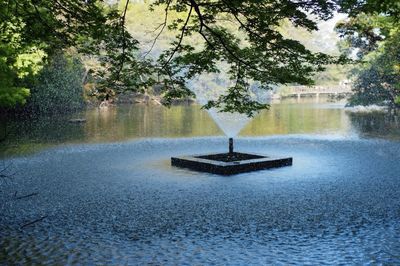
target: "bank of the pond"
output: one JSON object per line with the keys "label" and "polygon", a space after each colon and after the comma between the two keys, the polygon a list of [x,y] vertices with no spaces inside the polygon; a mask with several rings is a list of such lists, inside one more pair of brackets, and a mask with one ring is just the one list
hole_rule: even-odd
{"label": "bank of the pond", "polygon": [[[156,139],[124,143],[79,145],[69,145],[47,150],[32,156],[3,160],[2,164],[11,165],[10,172],[17,171],[12,179],[1,183],[0,204],[0,261],[6,264],[167,264],[325,264],[384,264],[395,265],[400,263],[400,178],[400,143],[395,141],[350,139],[323,137],[299,137],[241,138],[235,141],[237,150],[293,156],[295,164],[289,167],[224,177],[172,168],[169,164],[170,156],[226,150],[226,138]],[[43,217],[44,219],[20,229],[24,225]],[[21,200],[15,197],[39,193]]]}

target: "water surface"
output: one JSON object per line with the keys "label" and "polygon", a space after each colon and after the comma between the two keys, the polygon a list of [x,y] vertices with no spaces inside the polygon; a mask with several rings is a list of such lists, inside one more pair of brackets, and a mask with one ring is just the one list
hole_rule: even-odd
{"label": "water surface", "polygon": [[[1,149],[4,156],[0,163],[8,168],[2,173],[13,177],[0,180],[0,264],[16,265],[98,265],[193,265],[269,265],[273,264],[324,265],[400,265],[400,163],[399,124],[397,118],[380,113],[354,114],[345,112],[342,103],[318,102],[314,99],[304,99],[300,102],[289,100],[271,106],[271,110],[260,113],[241,132],[235,143],[236,150],[240,151],[293,157],[293,166],[241,174],[228,177],[190,171],[170,166],[170,157],[199,153],[222,152],[227,150],[226,138],[207,113],[198,106],[175,106],[170,109],[157,106],[121,106],[104,110],[93,109],[73,115],[14,121],[8,122],[11,134]],[[67,121],[71,118],[86,118],[86,124],[72,124]],[[37,223],[24,226],[42,217]]]}
{"label": "water surface", "polygon": [[[63,116],[42,117],[35,119],[22,119],[8,122],[9,137],[0,149],[1,156],[20,155],[27,154],[60,144],[116,142],[147,138],[171,138],[217,136],[224,136],[223,132],[212,119],[209,114],[198,105],[173,106],[169,109],[162,106],[130,105],[126,106],[119,106],[106,109],[89,109],[79,113]],[[400,119],[380,113],[347,113],[344,108],[345,102],[329,102],[327,99],[304,98],[300,100],[294,99],[287,99],[279,103],[272,104],[270,110],[266,110],[257,115],[240,131],[239,136],[244,137],[259,137],[263,136],[296,134],[309,135],[324,135],[333,137],[354,138],[371,138],[400,139]],[[67,122],[72,118],[85,118],[87,123],[77,124]]]}
{"label": "water surface", "polygon": [[[400,142],[372,139],[338,140],[283,136],[279,137],[241,138],[237,140],[237,150],[294,157],[293,166],[242,174],[226,177],[171,167],[169,161],[170,156],[226,150],[226,139],[219,137],[139,140],[121,143],[67,145],[43,151],[34,155],[5,160],[5,164],[12,164],[11,171],[19,170],[12,179],[1,185],[0,200],[0,263],[8,265],[44,264],[53,265],[194,265],[400,265],[400,178]],[[41,217],[47,217],[36,224],[20,229],[23,225]],[[35,196],[18,200],[14,195],[21,196],[37,192]]]}

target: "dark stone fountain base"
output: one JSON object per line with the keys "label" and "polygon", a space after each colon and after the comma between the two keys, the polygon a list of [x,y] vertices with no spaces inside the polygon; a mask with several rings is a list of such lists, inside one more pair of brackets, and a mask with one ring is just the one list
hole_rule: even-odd
{"label": "dark stone fountain base", "polygon": [[250,154],[235,152],[231,152],[227,153],[223,153],[204,155],[196,155],[180,157],[171,157],[171,165],[177,167],[186,168],[197,171],[206,172],[223,175],[230,175],[258,170],[292,165],[292,158],[290,157],[285,158],[273,157],[257,154]]}

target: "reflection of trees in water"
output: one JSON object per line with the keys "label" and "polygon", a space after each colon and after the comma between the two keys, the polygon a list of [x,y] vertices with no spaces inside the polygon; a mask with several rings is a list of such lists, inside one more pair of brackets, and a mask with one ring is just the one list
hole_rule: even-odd
{"label": "reflection of trees in water", "polygon": [[7,133],[7,120],[5,115],[1,114],[0,115],[0,143],[2,142],[6,139]]}
{"label": "reflection of trees in water", "polygon": [[68,120],[73,117],[63,115],[61,116],[53,115],[51,116],[43,116],[24,118],[15,118],[7,120],[7,137],[0,145],[0,156],[6,156],[12,154],[16,155],[29,154],[50,146],[65,143],[74,143],[83,141],[85,135],[81,123],[69,123]]}
{"label": "reflection of trees in water", "polygon": [[84,130],[85,138],[90,141],[96,141],[98,137],[104,135],[108,136],[110,140],[116,140],[111,137],[118,135],[119,128],[115,125],[117,125],[118,112],[116,107],[110,107],[101,109],[99,108],[87,110],[85,114],[86,123],[84,125]]}
{"label": "reflection of trees in water", "polygon": [[327,108],[313,108],[311,104],[292,104],[298,100],[286,99],[285,103],[272,105],[270,110],[262,112],[258,115],[241,131],[240,135],[251,136],[258,136],[280,134],[300,134],[341,133],[345,133],[349,131],[349,124],[344,113],[343,109]]}
{"label": "reflection of trees in water", "polygon": [[[7,130],[10,134],[5,141],[0,144],[0,156],[29,154],[58,144],[75,143],[110,142],[141,138],[214,136],[223,134],[205,110],[201,110],[199,106],[174,106],[169,109],[161,106],[132,105],[112,107],[105,110],[89,109],[77,114],[47,117],[42,117],[25,119],[7,120],[8,124]],[[251,120],[249,124],[241,131],[240,136],[262,136],[280,134],[346,134],[353,130],[362,136],[368,136],[399,139],[400,133],[400,117],[381,113],[347,113],[341,108],[326,108],[326,105],[321,105],[305,100],[305,103],[297,104],[290,101],[272,105],[271,110],[262,112]],[[68,123],[69,118],[86,118],[86,123]]]}
{"label": "reflection of trees in water", "polygon": [[55,116],[44,116],[27,119],[11,121],[9,123],[8,129],[10,132],[8,139],[11,141],[17,141],[20,143],[25,141],[38,142],[44,142],[59,143],[80,140],[84,140],[84,132],[80,124],[72,123],[68,123],[70,116]]}
{"label": "reflection of trees in water", "polygon": [[359,134],[367,136],[389,136],[398,137],[400,134],[400,119],[398,115],[385,113],[381,112],[373,112],[369,113],[349,113],[349,117],[353,127],[357,130]]}
{"label": "reflection of trees in water", "polygon": [[133,106],[120,106],[106,110],[101,113],[97,110],[88,110],[86,113],[85,133],[87,141],[91,142],[104,141],[119,141],[137,138],[154,137],[182,137],[201,136],[218,135],[221,133],[217,127],[209,117],[206,111],[201,110],[199,106],[175,106],[168,108],[161,106],[131,105]]}

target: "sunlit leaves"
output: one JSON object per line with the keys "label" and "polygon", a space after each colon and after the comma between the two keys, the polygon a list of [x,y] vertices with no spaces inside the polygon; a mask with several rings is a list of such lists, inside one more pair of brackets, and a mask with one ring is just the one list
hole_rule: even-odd
{"label": "sunlit leaves", "polygon": [[31,94],[30,93],[29,89],[25,88],[17,87],[12,87],[8,86],[2,87],[0,85],[0,107],[11,108],[17,105],[24,105],[26,102],[27,97]]}
{"label": "sunlit leaves", "polygon": [[32,76],[38,73],[42,66],[42,60],[45,54],[38,48],[24,43],[22,33],[26,25],[18,18],[14,18],[9,21],[0,21],[0,107],[7,108],[11,108],[17,105],[23,105],[26,103],[26,99],[30,94],[29,89],[27,89],[22,79],[29,76]]}
{"label": "sunlit leaves", "polygon": [[35,47],[32,47],[24,52],[17,55],[16,60],[13,66],[17,71],[18,75],[19,78],[23,78],[29,75],[35,75],[39,73],[43,66],[43,59],[44,59],[46,55],[44,51],[40,50]]}
{"label": "sunlit leaves", "polygon": [[339,0],[337,1],[340,6],[343,12],[349,13],[351,17],[354,17],[361,13],[378,13],[383,15],[392,17],[396,18],[400,18],[400,2],[396,0],[366,0],[362,1],[356,0]]}

